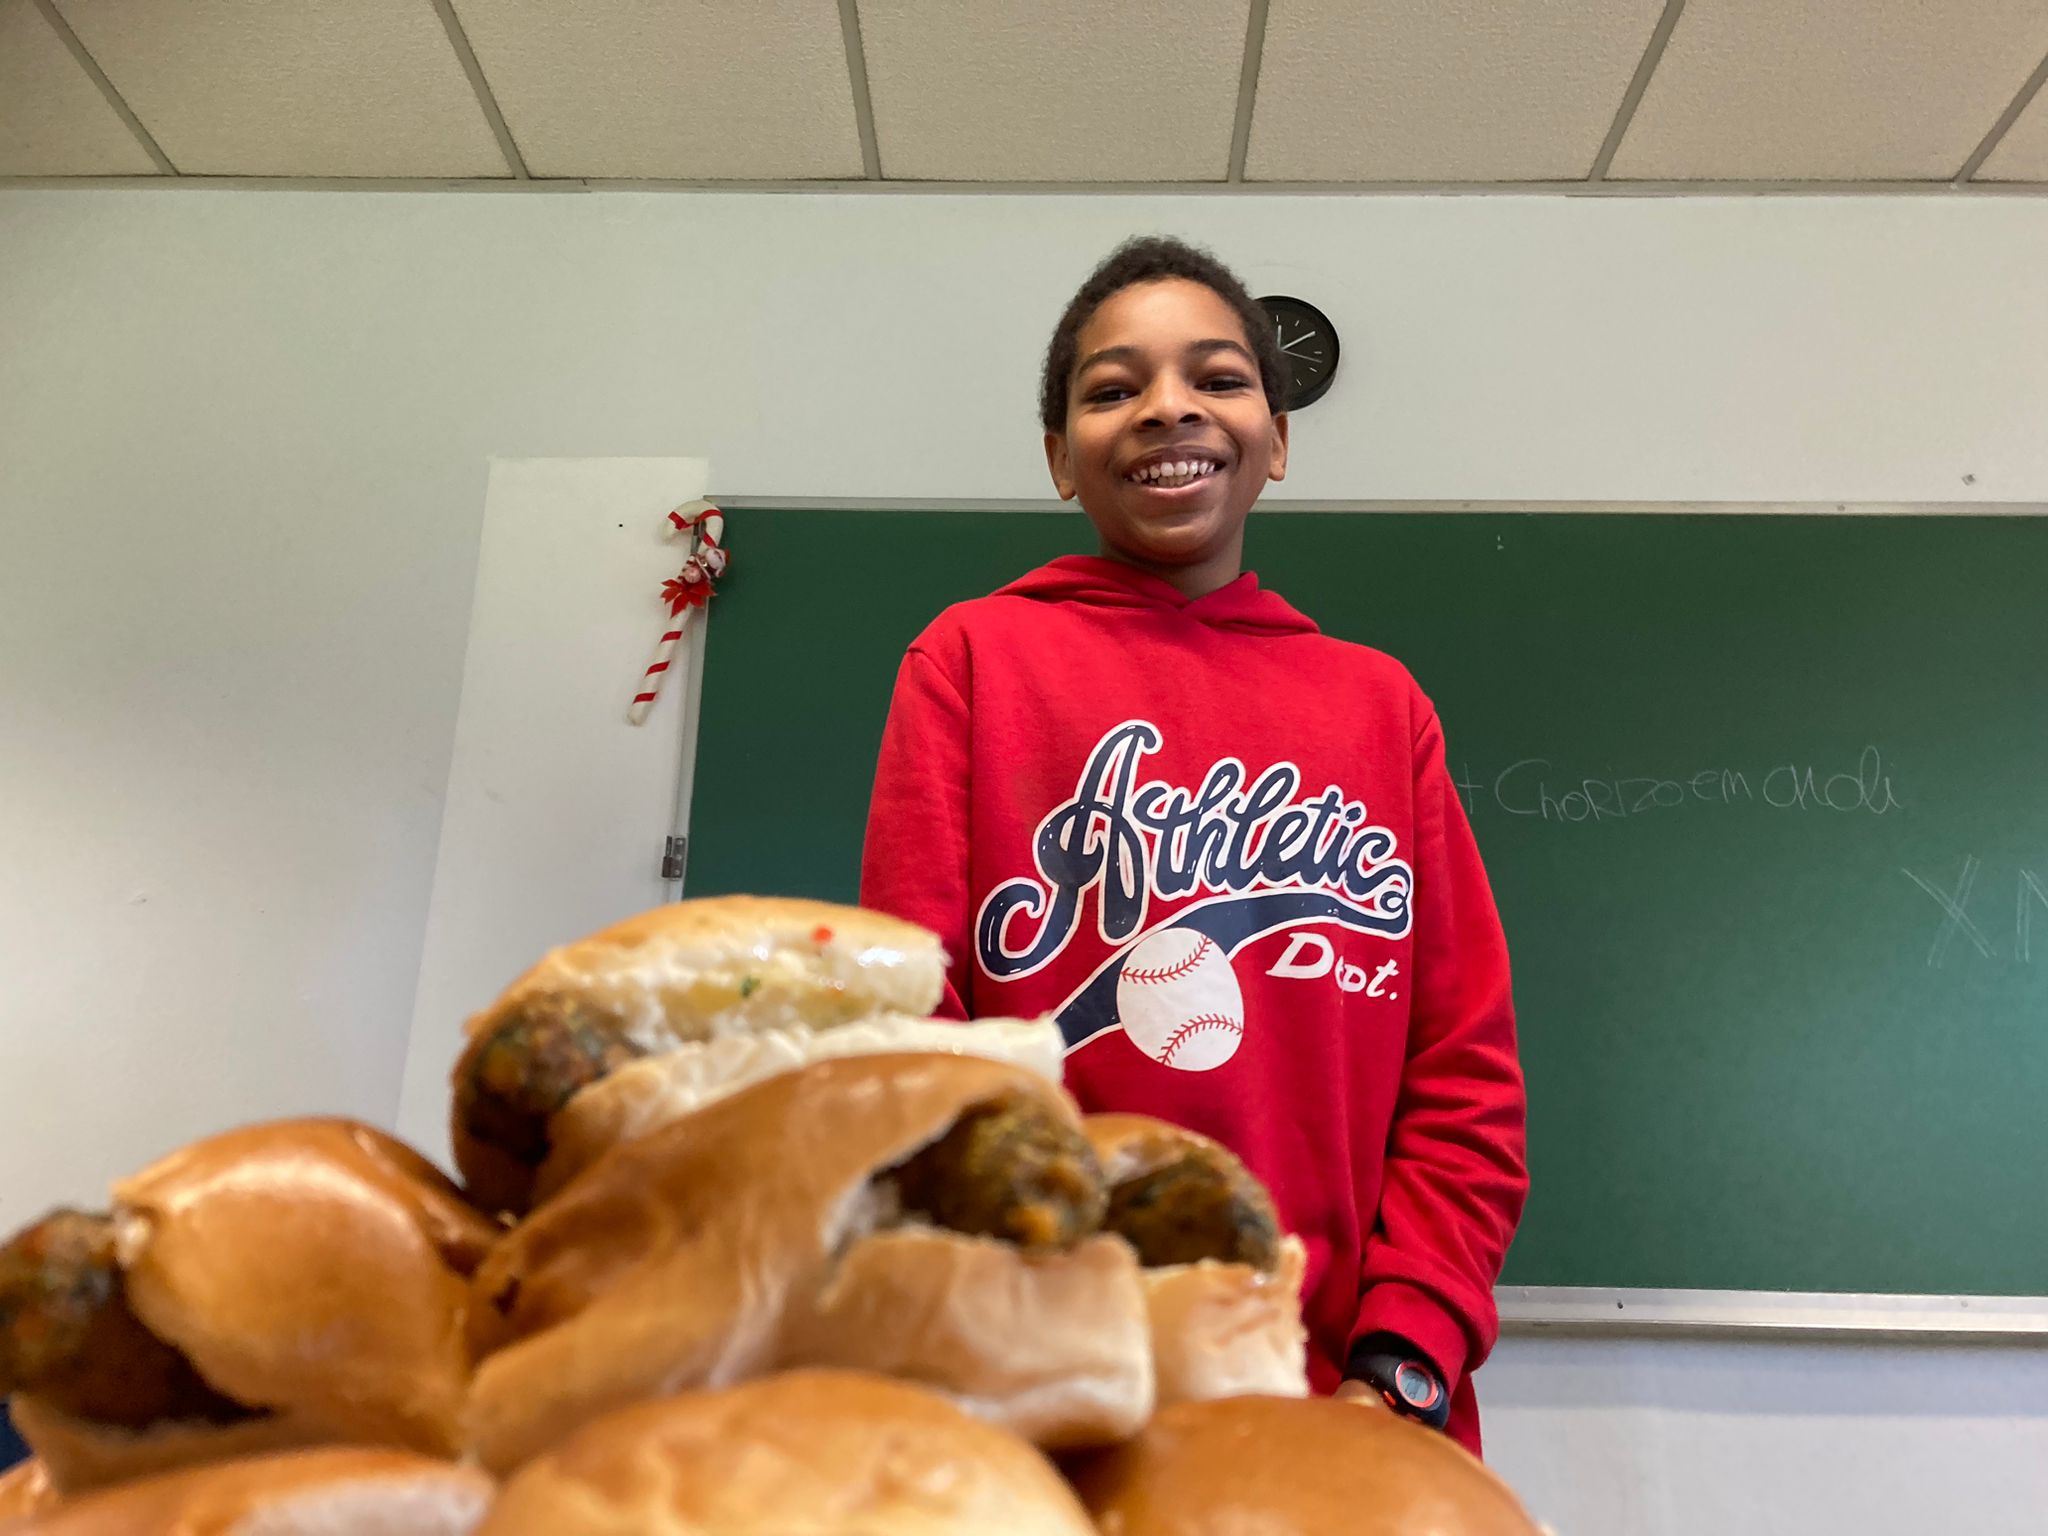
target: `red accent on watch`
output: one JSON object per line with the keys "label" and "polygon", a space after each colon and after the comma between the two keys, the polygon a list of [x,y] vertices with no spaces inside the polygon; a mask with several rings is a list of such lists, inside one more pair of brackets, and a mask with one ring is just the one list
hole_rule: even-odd
{"label": "red accent on watch", "polygon": [[1443,1395],[1443,1386],[1433,1373],[1418,1363],[1410,1361],[1397,1366],[1395,1374],[1396,1389],[1408,1408],[1419,1413],[1428,1413],[1435,1409]]}

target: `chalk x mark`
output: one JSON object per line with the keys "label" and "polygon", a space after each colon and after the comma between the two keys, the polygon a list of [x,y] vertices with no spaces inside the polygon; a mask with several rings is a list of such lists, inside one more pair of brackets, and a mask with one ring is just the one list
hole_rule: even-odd
{"label": "chalk x mark", "polygon": [[1988,941],[1967,914],[1967,906],[1981,863],[1975,856],[1966,856],[1961,874],[1953,896],[1948,895],[1914,872],[1902,867],[1901,871],[1943,908],[1946,916],[1929,950],[1927,963],[1930,968],[1940,968],[1957,933],[1963,933],[1983,958],[1992,958],[1992,950]]}

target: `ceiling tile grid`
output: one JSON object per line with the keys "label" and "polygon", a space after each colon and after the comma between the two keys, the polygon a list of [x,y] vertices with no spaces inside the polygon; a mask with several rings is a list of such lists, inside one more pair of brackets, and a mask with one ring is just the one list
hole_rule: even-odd
{"label": "ceiling tile grid", "polygon": [[2031,102],[2010,128],[1978,171],[1977,179],[1988,181],[2048,182],[2048,86],[2037,90]]}
{"label": "ceiling tile grid", "polygon": [[1617,179],[1946,180],[1956,175],[2048,49],[2048,4],[2027,0],[1689,0],[1609,171]]}
{"label": "ceiling tile grid", "polygon": [[1566,6],[1551,0],[1389,0],[1366,7],[1349,0],[1271,0],[1246,167],[1247,179],[1301,181],[1503,181],[1579,179],[1588,175],[1663,10],[1663,0],[1585,0]]}
{"label": "ceiling tile grid", "polygon": [[882,180],[996,185],[1219,185],[1229,180],[1332,188],[1592,186],[1610,192],[1814,183],[1823,187],[1946,184],[1967,168],[1982,192],[2048,191],[2047,0],[1276,0],[0,0],[0,178],[231,178],[793,183]]}
{"label": "ceiling tile grid", "polygon": [[575,0],[454,0],[454,8],[521,155],[534,176],[675,179],[858,179],[863,167],[840,11],[834,0]]}
{"label": "ceiling tile grid", "polygon": [[57,8],[180,174],[221,176],[500,177],[512,174],[437,14],[426,0],[57,0]]}
{"label": "ceiling tile grid", "polygon": [[156,174],[157,165],[31,0],[0,0],[0,176],[87,176]]}
{"label": "ceiling tile grid", "polygon": [[1030,182],[1223,181],[1227,173],[1251,0],[862,0],[858,8],[883,176],[892,179]]}

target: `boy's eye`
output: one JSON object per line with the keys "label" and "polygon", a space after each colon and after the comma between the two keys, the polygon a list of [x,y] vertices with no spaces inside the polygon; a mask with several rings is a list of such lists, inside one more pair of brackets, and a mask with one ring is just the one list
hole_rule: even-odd
{"label": "boy's eye", "polygon": [[1211,376],[1205,383],[1204,387],[1214,390],[1223,390],[1240,389],[1249,387],[1249,380],[1240,374],[1230,373]]}
{"label": "boy's eye", "polygon": [[1127,397],[1133,392],[1128,386],[1121,384],[1105,384],[1097,386],[1086,393],[1085,399],[1090,403],[1110,403]]}

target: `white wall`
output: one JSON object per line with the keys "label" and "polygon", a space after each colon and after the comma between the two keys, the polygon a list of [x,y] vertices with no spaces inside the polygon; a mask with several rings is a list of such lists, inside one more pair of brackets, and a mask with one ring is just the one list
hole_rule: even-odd
{"label": "white wall", "polygon": [[695,747],[685,700],[703,627],[693,614],[683,626],[667,680],[641,726],[625,720],[657,638],[672,621],[659,599],[662,583],[679,570],[689,545],[674,541],[669,511],[704,494],[709,466],[701,458],[493,459],[489,479],[453,750],[395,1125],[399,1134],[435,1160],[449,1160],[449,1067],[460,1052],[466,1018],[552,946],[670,900],[659,853],[679,814],[678,780],[685,752]]}
{"label": "white wall", "polygon": [[1567,1536],[1663,1536],[1933,1536],[2039,1536],[2048,1529],[2048,1351],[1877,1343],[1847,1344],[1523,1337],[1505,1340],[1479,1377],[1490,1461],[1538,1514]]}
{"label": "white wall", "polygon": [[[725,495],[1007,497],[1043,494],[1031,395],[1046,327],[1091,258],[1127,232],[1167,228],[1213,243],[1259,288],[1317,300],[1345,330],[1345,376],[1298,424],[1291,495],[1338,498],[2048,500],[2048,200],[1641,200],[438,195],[0,192],[0,1187],[0,1224],[58,1198],[91,1199],[109,1174],[223,1121],[322,1107],[388,1121],[395,1114],[450,747],[488,456],[704,456]],[[2048,1410],[2040,1353],[1517,1342],[1487,1372],[1497,1460],[1578,1531],[2038,1530],[2048,1499]]]}

